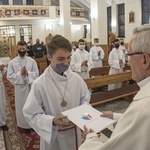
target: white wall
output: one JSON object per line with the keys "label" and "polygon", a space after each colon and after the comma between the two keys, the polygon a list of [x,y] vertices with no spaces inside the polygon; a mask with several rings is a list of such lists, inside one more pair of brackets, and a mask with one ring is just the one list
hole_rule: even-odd
{"label": "white wall", "polygon": [[[19,25],[32,25],[32,40],[34,44],[36,40],[36,38],[37,38],[41,39],[40,40],[45,42],[45,37],[50,33],[54,35],[57,34],[61,34],[61,25],[58,24],[60,23],[56,21],[46,20],[19,20],[17,21],[0,21],[0,26],[7,25],[15,25],[16,37],[16,42],[20,40],[20,36]],[[71,41],[77,41],[82,38],[84,37],[84,27],[83,23],[82,25],[77,24],[79,25],[71,25]],[[87,38],[84,40],[90,41],[90,29],[88,24],[87,34]],[[26,42],[28,42],[27,40]]]}
{"label": "white wall", "polygon": [[[16,33],[16,43],[19,39],[20,41],[19,25],[24,25],[31,24],[32,26],[32,40],[34,44],[36,39],[36,38],[40,38],[40,40],[45,41],[45,37],[50,33],[54,34],[53,35],[57,34],[61,34],[61,27],[59,24],[59,19],[55,14],[55,8],[53,5],[50,10],[50,18],[52,19],[38,20],[31,19],[29,20],[1,20],[0,22],[0,26],[5,25],[15,25]],[[132,34],[132,30],[136,27],[140,25],[141,25],[141,0],[122,0],[118,1],[116,0],[118,4],[126,2],[125,3],[125,42],[128,43],[130,38]],[[73,20],[73,24],[71,26],[71,41],[77,41],[84,36],[84,23],[82,18],[82,20],[78,19],[79,20]],[[135,12],[135,22],[133,23],[129,23],[129,12],[131,11]],[[90,28],[88,28],[87,38],[84,40],[88,40],[86,41],[91,42],[91,39],[90,34],[91,36]],[[117,30],[117,25],[116,28]]]}
{"label": "white wall", "polygon": [[[125,43],[128,43],[132,35],[132,32],[134,28],[140,25],[141,25],[141,0],[116,0],[114,1],[113,2],[113,8],[114,8],[112,16],[112,21],[116,20],[114,21],[118,21],[117,20],[116,16],[117,18],[117,11],[115,9],[117,9],[117,5],[116,8],[115,7],[115,5],[124,3],[125,5]],[[135,22],[133,23],[129,23],[129,12],[131,12],[131,11],[135,13]],[[116,22],[116,25],[114,26],[113,27],[113,32],[117,35],[118,28],[117,24],[119,23]],[[115,24],[114,22],[113,22],[113,26]]]}
{"label": "white wall", "polygon": [[[128,43],[132,35],[132,32],[134,28],[142,24],[141,21],[142,20],[141,17],[142,13],[141,15],[141,0],[126,0],[125,9],[125,15],[126,13],[125,18],[125,35],[126,37],[125,42],[126,42]],[[133,23],[129,23],[129,12],[132,12],[130,11],[135,12],[135,22]]]}

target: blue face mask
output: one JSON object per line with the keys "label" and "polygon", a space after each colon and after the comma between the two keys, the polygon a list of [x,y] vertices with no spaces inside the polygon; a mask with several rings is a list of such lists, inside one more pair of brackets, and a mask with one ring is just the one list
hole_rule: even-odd
{"label": "blue face mask", "polygon": [[68,70],[69,66],[69,64],[64,64],[66,65],[62,64],[56,64],[56,69],[60,72],[66,72],[64,71]]}

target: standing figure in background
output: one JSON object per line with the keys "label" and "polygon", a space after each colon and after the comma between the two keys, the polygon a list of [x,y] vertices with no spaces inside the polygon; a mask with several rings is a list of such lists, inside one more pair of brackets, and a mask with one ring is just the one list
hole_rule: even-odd
{"label": "standing figure in background", "polygon": [[66,116],[62,115],[61,112],[78,106],[87,103],[89,103],[90,99],[90,94],[85,83],[81,77],[77,74],[72,71],[69,66],[71,58],[71,54],[72,48],[71,43],[65,38],[60,35],[55,35],[52,39],[47,45],[48,51],[48,58],[52,63],[47,67],[42,75],[38,79],[34,81],[29,95],[23,109],[24,116],[33,129],[40,135],[40,150],[77,150],[78,146],[82,143],[81,135],[81,131],[68,120]]}
{"label": "standing figure in background", "polygon": [[88,52],[90,52],[90,47],[88,45],[86,40],[84,40],[85,42],[85,50]]}
{"label": "standing figure in background", "polygon": [[44,55],[48,54],[47,53],[46,45],[45,45],[43,41],[41,41],[41,45],[43,46]]}
{"label": "standing figure in background", "polygon": [[76,51],[77,47],[77,45],[75,44],[72,45],[72,50],[71,54],[72,54]]}
{"label": "standing figure in background", "polygon": [[40,41],[38,37],[36,40],[36,45],[35,43],[32,47],[32,50],[34,53],[35,58],[40,58],[44,56],[44,48],[42,44],[40,44]]}
{"label": "standing figure in background", "polygon": [[[110,52],[108,60],[109,67],[110,65],[109,75],[114,74],[122,73],[123,72],[123,68],[124,68],[126,62],[125,61],[125,57],[123,51],[122,52],[119,48],[120,42],[119,44],[119,39],[115,39],[114,42],[115,48],[112,48],[114,49]],[[118,82],[120,83],[109,84],[108,86],[108,90],[117,89],[115,88],[120,88],[122,85],[122,83]]]}
{"label": "standing figure in background", "polygon": [[34,52],[32,50],[32,46],[30,42],[27,42],[27,56],[34,56]]}
{"label": "standing figure in background", "polygon": [[[53,36],[50,32],[49,35],[45,38],[46,46],[46,52],[48,48],[47,49],[47,45],[51,40]],[[47,66],[49,66],[51,62],[50,61],[46,56],[46,60]]]}
{"label": "standing figure in background", "polygon": [[128,62],[128,56],[126,55],[128,52],[124,45],[124,39],[120,39],[120,45],[119,49],[122,51],[123,51],[125,58],[126,62]]}
{"label": "standing figure in background", "polygon": [[6,71],[6,69],[2,62],[0,60],[0,128],[5,131],[8,131],[8,128],[6,124],[6,105],[5,92],[3,83],[2,79],[3,75]]}
{"label": "standing figure in background", "polygon": [[8,66],[7,75],[7,79],[14,85],[15,89],[15,108],[16,114],[17,126],[22,128],[26,130],[25,131],[26,133],[30,133],[30,128],[31,128],[26,121],[23,115],[22,110],[30,90],[31,86],[31,85],[35,79],[39,76],[39,71],[37,65],[37,64],[34,59],[31,58],[26,56],[27,46],[26,42],[22,41],[19,41],[17,44],[18,52],[18,56],[17,56],[9,62]]}
{"label": "standing figure in background", "polygon": [[102,67],[103,66],[102,61],[102,60],[104,57],[104,51],[99,45],[99,39],[98,38],[94,38],[94,45],[90,50],[90,54],[92,58],[93,62],[93,68]]}
{"label": "standing figure in background", "polygon": [[108,40],[109,42],[108,43],[110,52],[114,47],[114,40],[116,39],[116,35],[110,31],[109,30]]}
{"label": "standing figure in background", "polygon": [[88,79],[89,77],[89,72],[93,66],[92,58],[91,57],[89,52],[88,54],[87,50],[86,52],[84,48],[85,48],[85,43],[83,39],[80,39],[78,42],[78,49],[72,54],[70,68],[71,66],[72,71],[73,71],[77,73],[84,79]]}

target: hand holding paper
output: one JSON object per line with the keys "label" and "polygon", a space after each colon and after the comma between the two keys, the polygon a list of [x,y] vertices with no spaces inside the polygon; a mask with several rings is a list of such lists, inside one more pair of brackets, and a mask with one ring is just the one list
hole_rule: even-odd
{"label": "hand holding paper", "polygon": [[86,104],[83,104],[83,105],[76,107],[66,111],[62,112],[62,114],[68,116],[68,119],[78,126],[81,130],[84,130],[84,126],[85,124],[88,129],[92,129],[97,133],[104,129],[111,124],[116,122],[116,121],[109,118],[99,116],[102,114],[102,113],[91,106]]}

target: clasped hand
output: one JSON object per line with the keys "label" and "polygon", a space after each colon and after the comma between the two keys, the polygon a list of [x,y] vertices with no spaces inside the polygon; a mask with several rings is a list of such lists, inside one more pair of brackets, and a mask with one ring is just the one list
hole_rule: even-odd
{"label": "clasped hand", "polygon": [[88,66],[88,63],[87,65],[88,61],[86,60],[84,60],[81,65],[82,66]]}
{"label": "clasped hand", "polygon": [[3,70],[5,66],[3,64],[1,65],[0,66],[0,70]]}
{"label": "clasped hand", "polygon": [[28,75],[28,73],[25,66],[23,66],[21,70],[21,75]]}

